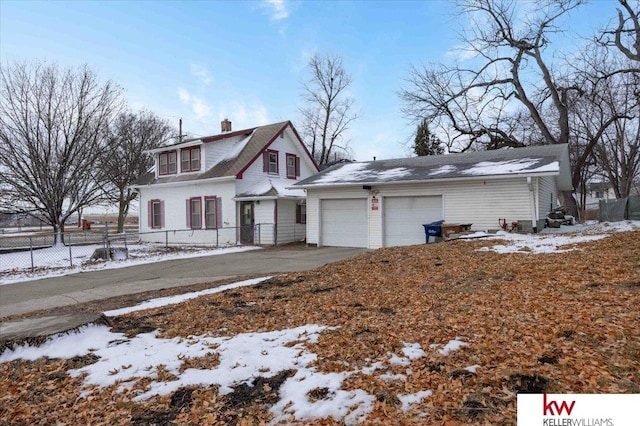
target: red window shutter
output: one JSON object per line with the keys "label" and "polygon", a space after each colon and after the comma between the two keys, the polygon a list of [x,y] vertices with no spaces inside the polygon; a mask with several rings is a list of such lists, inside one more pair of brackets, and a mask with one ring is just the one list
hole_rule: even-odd
{"label": "red window shutter", "polygon": [[301,206],[298,204],[296,204],[296,223],[301,223]]}
{"label": "red window shutter", "polygon": [[165,227],[165,216],[164,201],[160,201],[160,227],[163,228]]}
{"label": "red window shutter", "polygon": [[300,176],[300,157],[296,156],[295,157],[295,176],[298,177]]}
{"label": "red window shutter", "polygon": [[153,226],[153,205],[151,200],[149,200],[147,204],[148,206],[148,228],[152,228]]}
{"label": "red window shutter", "polygon": [[264,151],[263,154],[263,172],[268,172],[269,170],[269,155],[268,151]]}
{"label": "red window shutter", "polygon": [[220,196],[215,198],[216,208],[216,227],[221,229],[222,225],[222,205]]}
{"label": "red window shutter", "polygon": [[191,228],[191,222],[190,201],[188,198],[186,201],[186,228],[189,229]]}

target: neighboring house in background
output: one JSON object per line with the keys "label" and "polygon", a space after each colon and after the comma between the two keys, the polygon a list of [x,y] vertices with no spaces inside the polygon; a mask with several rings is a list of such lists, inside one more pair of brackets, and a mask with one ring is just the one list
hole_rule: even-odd
{"label": "neighboring house in background", "polygon": [[149,151],[155,157],[155,170],[139,180],[134,186],[140,195],[140,225],[141,239],[148,241],[166,241],[170,243],[219,244],[247,243],[252,244],[281,244],[305,239],[305,195],[303,190],[287,188],[296,182],[317,172],[318,168],[290,121],[235,131],[231,131],[231,121],[225,120],[221,122],[222,132],[217,135],[188,140]]}
{"label": "neighboring house in background", "polygon": [[600,200],[611,200],[616,199],[616,195],[613,186],[610,182],[592,182],[588,184],[588,187],[585,202],[585,209],[589,210],[592,209],[598,209]]}
{"label": "neighboring house in background", "polygon": [[517,221],[521,229],[535,230],[543,228],[546,214],[557,205],[557,191],[572,190],[568,148],[566,144],[513,149],[339,164],[297,183],[292,187],[307,189],[307,243],[322,246],[349,246],[372,248],[418,244],[426,242],[423,225],[442,219],[449,223],[472,224],[472,230],[498,229],[500,219],[505,219],[509,223]]}

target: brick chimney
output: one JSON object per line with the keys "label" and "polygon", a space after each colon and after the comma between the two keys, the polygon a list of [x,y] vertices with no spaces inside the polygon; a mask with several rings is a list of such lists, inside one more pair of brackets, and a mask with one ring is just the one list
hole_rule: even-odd
{"label": "brick chimney", "polygon": [[232,131],[232,122],[225,118],[225,119],[221,121],[221,132],[223,133]]}

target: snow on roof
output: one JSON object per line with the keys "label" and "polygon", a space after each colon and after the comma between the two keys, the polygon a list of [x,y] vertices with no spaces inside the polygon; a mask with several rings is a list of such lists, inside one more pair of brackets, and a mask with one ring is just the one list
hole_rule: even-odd
{"label": "snow on roof", "polygon": [[488,175],[500,175],[518,173],[525,171],[530,172],[539,172],[544,171],[555,172],[559,171],[559,163],[555,161],[543,165],[539,167],[533,168],[542,160],[533,158],[523,158],[523,159],[500,161],[487,161],[479,162],[469,169],[461,171],[462,174],[487,176]]}
{"label": "snow on roof", "polygon": [[242,151],[246,146],[253,136],[253,131],[251,134],[247,135],[244,139],[240,139],[234,142],[233,143],[228,153],[220,158],[219,160],[215,161],[214,165],[219,163],[223,161],[227,161],[235,159],[239,156]]}
{"label": "snow on roof", "polygon": [[337,164],[294,185],[303,188],[318,186],[360,184],[389,183],[443,179],[517,175],[549,175],[558,176],[558,189],[563,190],[571,190],[571,183],[567,145],[553,145],[522,148],[420,157],[405,158],[386,160]]}
{"label": "snow on roof", "polygon": [[291,181],[279,178],[268,178],[268,179],[260,181],[246,189],[243,193],[238,195],[239,198],[248,197],[268,196],[285,197],[298,197],[305,198],[305,193],[303,189],[299,189],[291,188]]}
{"label": "snow on roof", "polygon": [[444,165],[435,170],[430,172],[429,175],[432,176],[442,175],[454,173],[457,171],[457,167],[453,165]]}
{"label": "snow on roof", "polygon": [[402,167],[379,171],[368,169],[368,163],[361,163],[346,163],[341,167],[330,170],[329,172],[321,176],[315,183],[330,183],[343,180],[343,179],[358,180],[385,180],[397,178],[400,178],[409,174],[410,170]]}

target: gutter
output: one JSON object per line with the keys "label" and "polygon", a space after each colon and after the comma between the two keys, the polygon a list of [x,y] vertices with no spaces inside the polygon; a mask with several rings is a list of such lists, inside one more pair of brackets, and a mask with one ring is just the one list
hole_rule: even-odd
{"label": "gutter", "polygon": [[301,196],[292,196],[275,195],[271,196],[253,196],[233,197],[232,200],[237,201],[250,201],[271,200],[287,200],[285,199],[294,200],[303,200],[307,197]]}
{"label": "gutter", "polygon": [[189,180],[169,182],[156,182],[143,185],[134,185],[132,186],[138,189],[154,187],[180,186],[195,185],[204,183],[228,181],[235,180],[235,176],[224,176],[222,177],[213,178],[197,179],[199,178]]}
{"label": "gutter", "polygon": [[370,186],[387,185],[418,184],[435,183],[439,183],[457,181],[497,180],[504,179],[509,179],[527,177],[528,182],[531,177],[548,176],[560,176],[560,171],[552,172],[528,173],[517,173],[501,175],[481,175],[471,176],[429,179],[396,180],[394,181],[372,181],[350,182],[342,182],[298,185],[296,184],[285,189],[305,189],[309,190],[318,189],[327,189],[339,187],[347,187],[351,186],[356,187],[366,185]]}

